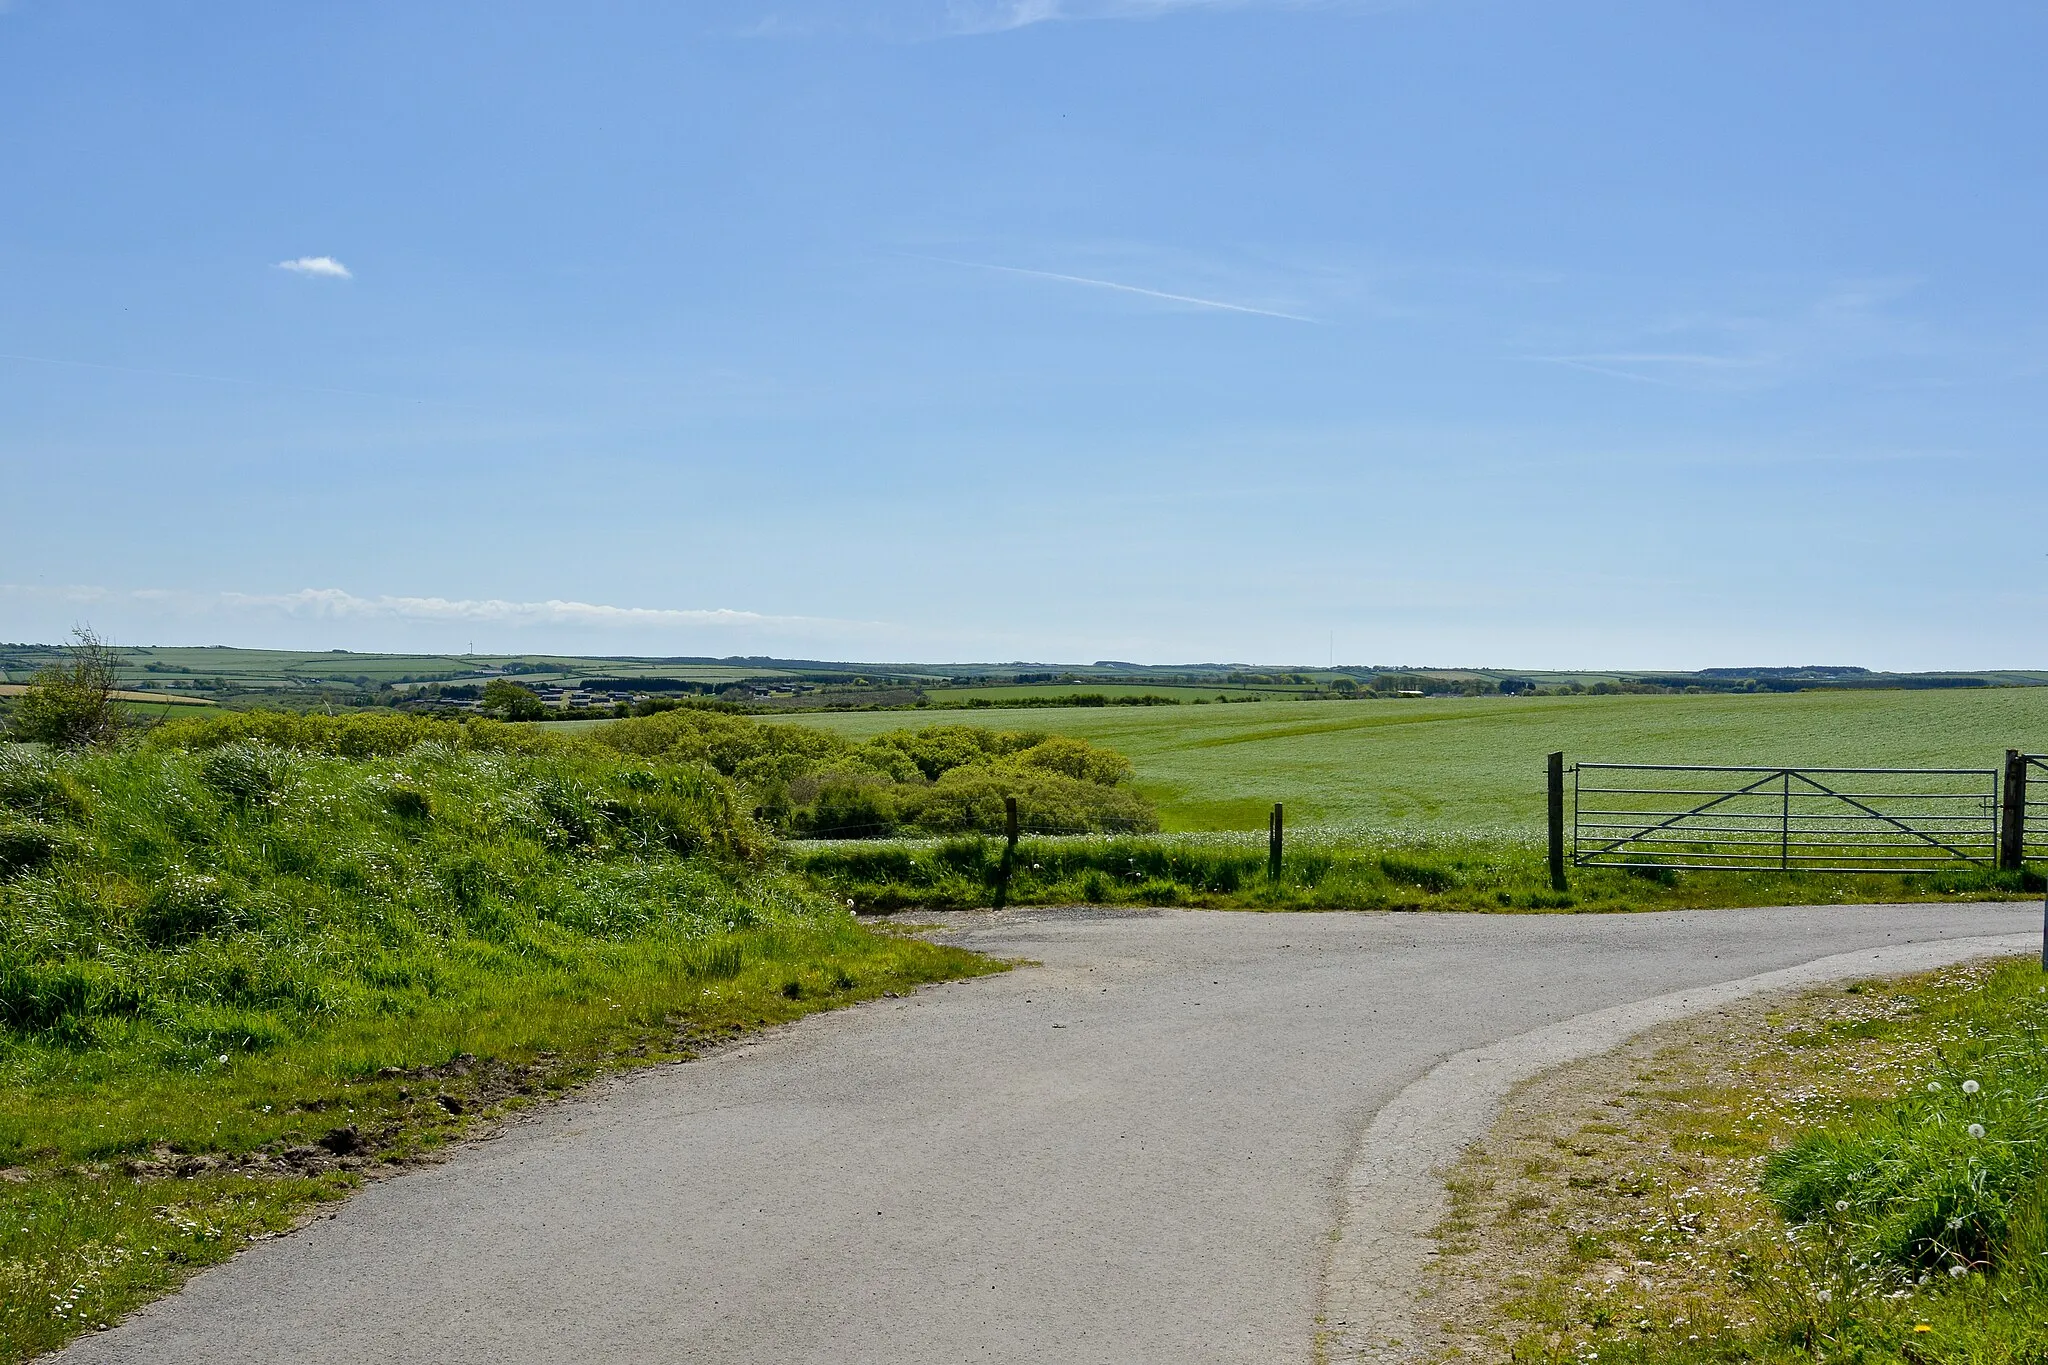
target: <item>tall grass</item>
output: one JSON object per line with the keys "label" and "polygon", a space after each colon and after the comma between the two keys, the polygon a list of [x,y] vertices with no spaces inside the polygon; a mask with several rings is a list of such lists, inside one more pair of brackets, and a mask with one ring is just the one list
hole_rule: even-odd
{"label": "tall grass", "polygon": [[[1910,876],[1887,874],[1744,873],[1574,868],[1564,893],[1551,888],[1544,848],[1528,843],[1381,834],[1369,840],[1290,839],[1278,880],[1270,877],[1265,837],[1233,834],[1024,838],[1019,844],[1006,899],[1013,904],[1132,904],[1228,908],[1597,912],[1665,908],[2011,897],[2031,884],[2025,875],[1966,866]],[[1002,865],[1002,841],[978,837],[949,840],[797,843],[790,864],[811,882],[865,910],[887,911],[910,907],[965,908],[993,903]]]}

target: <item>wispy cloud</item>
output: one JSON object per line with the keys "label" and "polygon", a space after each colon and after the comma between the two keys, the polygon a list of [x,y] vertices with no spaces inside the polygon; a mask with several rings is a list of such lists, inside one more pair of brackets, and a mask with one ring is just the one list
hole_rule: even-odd
{"label": "wispy cloud", "polygon": [[[1910,279],[1839,282],[1803,299],[1758,297],[1755,285],[1739,291],[1751,295],[1749,307],[1686,309],[1649,322],[1609,330],[1594,347],[1531,347],[1521,359],[1570,368],[1635,383],[1694,389],[1755,389],[1874,363],[1932,359],[1944,347],[1898,307],[1916,287]],[[1722,285],[1721,290],[1733,294],[1740,288]]]}
{"label": "wispy cloud", "polygon": [[1527,359],[1640,383],[1683,387],[1703,376],[1712,374],[1764,369],[1776,363],[1776,357],[1644,352],[1613,352],[1609,353],[1538,355]]}
{"label": "wispy cloud", "polygon": [[769,614],[725,608],[671,608],[611,605],[569,600],[452,599],[438,596],[360,595],[338,588],[310,588],[275,594],[237,592],[203,593],[163,588],[120,590],[85,584],[53,585],[0,583],[0,596],[83,605],[145,604],[181,612],[276,615],[315,620],[546,627],[616,628],[768,628],[875,627],[885,623],[843,621],[830,618]]}
{"label": "wispy cloud", "polygon": [[301,257],[276,263],[276,268],[310,277],[345,279],[353,278],[352,273],[346,266],[331,256],[322,255]]}
{"label": "wispy cloud", "polygon": [[848,33],[911,41],[998,34],[1050,23],[1162,19],[1186,13],[1258,10],[1374,13],[1404,8],[1427,0],[923,0],[909,5],[900,0],[785,0],[778,8],[735,31],[738,37],[797,39]]}
{"label": "wispy cloud", "polygon": [[1210,309],[1241,313],[1307,323],[1320,323],[1320,319],[1278,310],[1191,295],[1176,293],[1096,278],[1043,270],[933,256],[920,256],[916,258],[955,266],[1051,280],[1126,293]]}
{"label": "wispy cloud", "polygon": [[1296,10],[1334,10],[1376,12],[1397,8],[1416,0],[947,0],[946,12],[949,31],[960,34],[1000,32],[1053,21],[1126,20],[1157,19],[1188,12],[1263,9]]}
{"label": "wispy cloud", "polygon": [[306,589],[284,594],[221,593],[223,605],[246,609],[270,609],[319,618],[368,618],[423,622],[519,625],[560,625],[614,627],[679,626],[782,626],[820,623],[818,618],[779,616],[723,608],[707,609],[653,608],[586,603],[572,600],[521,601],[385,595],[363,597],[338,588]]}

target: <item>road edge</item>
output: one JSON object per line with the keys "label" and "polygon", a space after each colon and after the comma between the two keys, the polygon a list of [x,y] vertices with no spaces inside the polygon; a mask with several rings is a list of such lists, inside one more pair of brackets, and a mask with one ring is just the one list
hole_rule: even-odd
{"label": "road edge", "polygon": [[1313,1357],[1318,1362],[1405,1362],[1423,1358],[1417,1292],[1436,1253],[1433,1232],[1450,1208],[1442,1173],[1489,1130],[1513,1086],[1542,1071],[1610,1051],[1650,1028],[1763,993],[1816,986],[1862,977],[1932,970],[1967,960],[2035,949],[2036,936],[2027,933],[1926,941],[1837,954],[1766,973],[1673,992],[1573,1017],[1453,1055],[1410,1084],[1376,1113],[1361,1135],[1342,1181],[1341,1211],[1329,1244],[1319,1288]]}

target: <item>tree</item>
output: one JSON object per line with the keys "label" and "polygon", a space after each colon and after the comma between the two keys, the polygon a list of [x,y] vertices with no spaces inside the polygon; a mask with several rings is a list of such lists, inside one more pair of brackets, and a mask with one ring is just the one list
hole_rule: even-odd
{"label": "tree", "polygon": [[46,667],[34,675],[26,691],[17,698],[9,722],[10,737],[68,748],[114,743],[124,729],[124,720],[115,703],[117,653],[88,627],[75,628],[66,663]]}
{"label": "tree", "polygon": [[547,712],[547,708],[536,693],[524,686],[504,678],[496,678],[485,684],[481,699],[483,711],[510,721],[527,721],[541,719]]}

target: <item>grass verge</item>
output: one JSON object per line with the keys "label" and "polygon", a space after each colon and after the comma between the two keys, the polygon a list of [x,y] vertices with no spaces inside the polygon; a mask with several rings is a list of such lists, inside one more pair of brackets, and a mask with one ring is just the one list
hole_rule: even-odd
{"label": "grass verge", "polygon": [[972,954],[860,928],[843,908],[781,871],[727,779],[705,769],[481,725],[306,717],[168,727],[125,749],[68,755],[0,745],[0,1359],[23,1359],[100,1325],[372,1176],[430,1156],[474,1122],[614,1067],[689,1056],[713,1039],[920,984],[1001,969]]}
{"label": "grass verge", "polygon": [[481,977],[440,1005],[404,1018],[365,1016],[258,1054],[224,1053],[178,1069],[53,1054],[11,1057],[12,1080],[0,1102],[0,1359],[21,1360],[107,1323],[261,1236],[287,1229],[320,1202],[340,1198],[362,1181],[428,1157],[479,1122],[617,1067],[686,1059],[713,1042],[813,1012],[1001,967],[965,952],[865,930],[842,914],[799,926],[739,930],[687,945],[637,946],[568,969]]}
{"label": "grass verge", "polygon": [[[1339,909],[1599,912],[1787,904],[1864,903],[2012,898],[2040,888],[2036,876],[1967,866],[1913,875],[1574,869],[1566,892],[1552,890],[1542,847],[1500,842],[1421,838],[1364,845],[1290,841],[1279,880],[1269,879],[1264,836],[1169,835],[1022,839],[1007,894],[1010,904],[1130,904],[1273,910]],[[991,905],[999,881],[1002,841],[974,837],[939,841],[852,841],[793,845],[792,867],[821,889],[864,910],[884,912],[910,907],[963,908]]]}
{"label": "grass verge", "polygon": [[1981,964],[1747,1004],[1657,1030],[1613,1054],[1546,1074],[1519,1090],[1490,1134],[1451,1173],[1452,1213],[1440,1231],[1434,1297],[1436,1359],[1705,1365],[1709,1362],[1913,1362],[1917,1365],[2017,1365],[2048,1360],[2048,1209],[2042,1135],[2048,1123],[2048,986],[2034,961]]}

